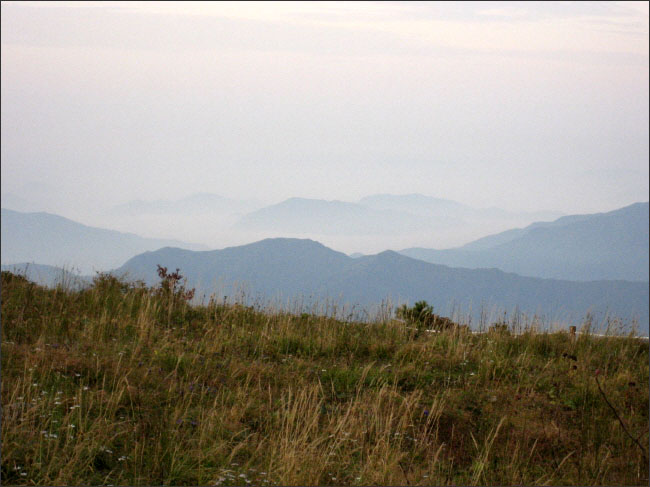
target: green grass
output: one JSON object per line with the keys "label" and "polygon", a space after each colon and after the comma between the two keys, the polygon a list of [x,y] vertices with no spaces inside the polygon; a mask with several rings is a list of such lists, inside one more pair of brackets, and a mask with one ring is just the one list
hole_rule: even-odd
{"label": "green grass", "polygon": [[185,302],[146,288],[101,278],[88,290],[45,289],[5,272],[2,277],[2,485],[98,485],[373,485],[473,485],[648,485],[648,462],[599,393],[595,375],[629,431],[648,450],[648,342],[631,337],[597,337],[585,332],[574,339],[566,332],[540,333],[531,328],[521,335],[495,331],[478,336],[461,327],[439,333],[415,333],[399,321],[357,323],[310,315],[295,316],[276,310],[258,311],[239,305],[188,306]]}

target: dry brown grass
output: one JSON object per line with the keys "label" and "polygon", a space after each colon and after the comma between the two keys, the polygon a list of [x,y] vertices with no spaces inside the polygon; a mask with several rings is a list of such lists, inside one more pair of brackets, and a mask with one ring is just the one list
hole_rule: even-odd
{"label": "dry brown grass", "polygon": [[[461,329],[415,336],[399,322],[356,323],[315,316],[295,316],[277,311],[260,312],[241,306],[190,307],[181,300],[173,304],[143,287],[101,283],[86,291],[47,290],[2,273],[2,484],[73,485],[85,484],[160,485],[452,485],[558,485],[647,485],[649,465],[600,395],[593,375],[598,368],[604,390],[632,434],[648,445],[648,344],[631,337],[598,338],[585,333],[573,341],[568,333],[539,333],[532,330],[518,337],[501,331],[477,336]],[[562,355],[576,355],[577,362]]]}

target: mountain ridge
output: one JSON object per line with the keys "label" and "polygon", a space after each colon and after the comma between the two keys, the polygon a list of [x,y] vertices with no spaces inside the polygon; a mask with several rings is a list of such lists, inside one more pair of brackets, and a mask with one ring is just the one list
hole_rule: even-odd
{"label": "mountain ridge", "polygon": [[417,247],[400,250],[402,254],[429,262],[467,268],[494,267],[526,276],[586,281],[593,280],[615,280],[648,281],[648,202],[640,202],[608,212],[583,215],[569,215],[552,222],[536,222],[522,229],[513,229],[476,240],[461,247],[440,250]]}
{"label": "mountain ridge", "polygon": [[[190,286],[198,288],[199,293],[233,295],[237,283],[245,285],[250,297],[256,299],[279,298],[281,302],[298,298],[305,303],[342,299],[350,305],[372,307],[388,298],[412,302],[424,298],[442,313],[452,314],[455,304],[467,309],[482,304],[488,308],[512,310],[517,307],[531,316],[536,313],[552,318],[562,316],[574,321],[582,319],[590,310],[603,318],[608,311],[624,319],[631,319],[637,314],[643,328],[647,330],[648,312],[648,286],[644,283],[621,281],[600,281],[582,282],[521,276],[496,269],[465,269],[424,262],[389,250],[373,255],[353,258],[307,239],[267,239],[247,245],[206,252],[181,251],[163,249],[134,257],[115,271],[152,284],[157,283],[156,264],[180,269]],[[475,309],[468,311],[475,321],[479,316]]]}
{"label": "mountain ridge", "polygon": [[109,270],[122,264],[127,259],[144,251],[171,245],[191,248],[196,250],[208,248],[202,245],[183,242],[178,240],[145,238],[133,233],[122,232],[86,225],[61,216],[45,212],[19,212],[2,207],[1,212],[1,225],[2,241],[1,256],[2,264],[13,264],[21,262],[29,262],[60,267],[72,266],[87,274],[97,270]]}

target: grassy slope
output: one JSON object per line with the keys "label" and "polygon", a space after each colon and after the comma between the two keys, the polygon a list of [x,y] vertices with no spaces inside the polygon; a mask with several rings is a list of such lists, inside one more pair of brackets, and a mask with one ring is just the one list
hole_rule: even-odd
{"label": "grassy slope", "polygon": [[[310,315],[299,316],[214,304],[194,309],[139,288],[106,281],[87,291],[47,290],[4,272],[2,278],[2,480],[4,484],[248,485],[375,484],[572,484],[648,484],[648,464],[599,393],[594,374],[599,368],[601,384],[629,430],[648,449],[648,343],[631,338],[580,335],[575,344],[567,333],[540,334],[531,330],[519,336],[494,332],[477,336],[462,330],[420,335],[395,321],[371,324],[347,323]],[[575,354],[577,362],[562,356]]]}

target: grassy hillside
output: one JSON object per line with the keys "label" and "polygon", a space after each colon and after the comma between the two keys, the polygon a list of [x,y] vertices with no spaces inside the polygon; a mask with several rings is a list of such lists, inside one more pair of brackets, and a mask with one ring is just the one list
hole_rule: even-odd
{"label": "grassy hillside", "polygon": [[480,336],[459,328],[439,333],[419,332],[391,318],[367,324],[214,303],[190,308],[179,292],[155,290],[102,277],[88,290],[45,289],[5,271],[2,276],[2,484],[243,485],[354,485],[509,484],[630,485],[648,484],[648,343],[631,337],[597,337],[585,331],[574,340],[567,332],[538,333],[532,328],[517,336],[502,327]]}

